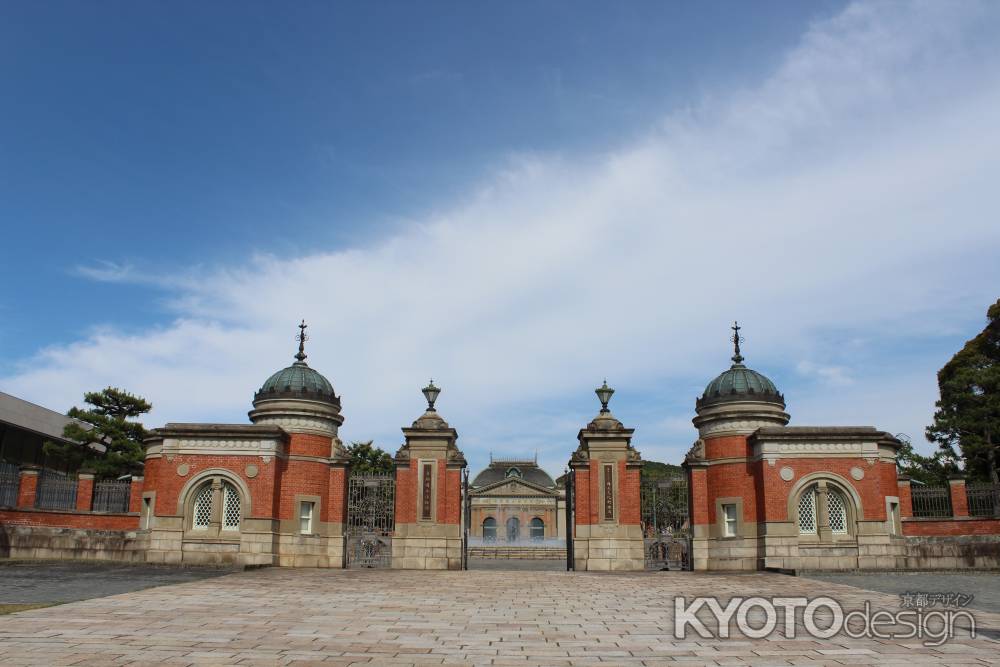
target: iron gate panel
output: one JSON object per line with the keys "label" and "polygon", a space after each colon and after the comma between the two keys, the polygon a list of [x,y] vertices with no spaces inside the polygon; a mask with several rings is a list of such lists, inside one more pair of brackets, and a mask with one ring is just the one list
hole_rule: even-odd
{"label": "iron gate panel", "polygon": [[19,488],[19,466],[15,464],[11,464],[4,462],[0,462],[0,507],[16,507]]}
{"label": "iron gate panel", "polygon": [[641,483],[641,502],[645,555],[645,565],[647,570],[686,570],[691,568],[690,556],[691,552],[688,485],[685,478],[678,477],[659,480],[645,481]]}
{"label": "iron gate panel", "polygon": [[387,568],[391,567],[392,535],[394,529],[395,507],[395,476],[391,475],[358,474],[349,476],[348,492],[346,538],[346,559],[348,568]]}

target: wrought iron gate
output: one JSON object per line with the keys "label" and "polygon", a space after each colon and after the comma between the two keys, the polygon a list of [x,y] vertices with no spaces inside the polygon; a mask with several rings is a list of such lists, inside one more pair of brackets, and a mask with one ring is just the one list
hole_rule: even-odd
{"label": "wrought iron gate", "polygon": [[348,568],[387,568],[391,566],[392,537],[395,513],[394,499],[395,493],[395,476],[391,475],[356,474],[349,477],[348,486],[346,541],[346,563]]}
{"label": "wrought iron gate", "polygon": [[667,479],[644,481],[641,485],[641,501],[645,554],[646,570],[691,570],[691,531],[689,517],[689,500],[687,480],[681,476]]}

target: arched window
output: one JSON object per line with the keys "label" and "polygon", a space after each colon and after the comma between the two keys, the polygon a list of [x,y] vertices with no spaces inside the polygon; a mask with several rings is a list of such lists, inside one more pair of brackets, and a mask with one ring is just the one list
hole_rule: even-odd
{"label": "arched window", "polygon": [[516,517],[511,517],[506,521],[507,535],[507,542],[515,542],[519,540],[520,536],[520,520]]}
{"label": "arched window", "polygon": [[240,491],[234,484],[220,476],[205,480],[190,493],[186,512],[190,529],[200,534],[217,535],[220,531],[237,532],[240,528],[244,508]]}
{"label": "arched window", "polygon": [[239,494],[236,488],[228,482],[223,482],[223,517],[222,526],[223,530],[238,530],[240,526],[241,516],[241,503]]}
{"label": "arched window", "polygon": [[834,536],[844,536],[851,533],[852,505],[847,495],[835,486],[824,481],[807,486],[800,495],[797,504],[797,521],[800,534],[810,536],[819,535],[822,527],[829,527],[829,532]]}
{"label": "arched window", "polygon": [[497,536],[497,523],[496,519],[492,517],[488,517],[482,522],[483,538],[484,540],[495,541]]}
{"label": "arched window", "polygon": [[193,508],[192,526],[197,529],[207,529],[211,522],[213,506],[213,491],[211,482],[203,485],[196,495]]}
{"label": "arched window", "polygon": [[540,540],[544,539],[544,532],[545,528],[544,521],[540,518],[536,517],[530,520],[530,536],[532,540],[540,541]]}
{"label": "arched window", "polygon": [[511,478],[522,478],[522,474],[519,468],[515,467],[510,467],[506,472],[506,477]]}

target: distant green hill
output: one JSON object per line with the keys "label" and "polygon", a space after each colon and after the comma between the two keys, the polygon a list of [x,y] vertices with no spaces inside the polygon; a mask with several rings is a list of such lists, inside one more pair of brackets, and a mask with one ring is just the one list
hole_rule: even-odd
{"label": "distant green hill", "polygon": [[683,469],[678,465],[653,461],[645,461],[641,472],[641,476],[643,481],[677,477],[684,477]]}

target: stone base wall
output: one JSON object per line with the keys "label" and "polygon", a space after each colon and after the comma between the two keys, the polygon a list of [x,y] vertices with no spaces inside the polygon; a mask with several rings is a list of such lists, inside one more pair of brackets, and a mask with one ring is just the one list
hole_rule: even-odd
{"label": "stone base wall", "polygon": [[820,542],[799,537],[797,527],[791,522],[769,522],[762,524],[743,524],[747,537],[717,537],[705,530],[695,530],[693,565],[695,570],[758,570],[763,569],[816,570],[898,569],[906,566],[907,545],[903,537],[891,535],[885,521],[863,520],[856,523],[856,534],[830,541]]}
{"label": "stone base wall", "polygon": [[148,542],[148,535],[132,531],[106,530],[24,525],[0,525],[0,558],[25,559],[56,559],[107,560],[129,562],[141,562],[145,560],[145,552]]}
{"label": "stone base wall", "polygon": [[397,537],[392,538],[392,547],[391,568],[396,569],[444,570],[462,570],[462,538],[436,537]]}
{"label": "stone base wall", "polygon": [[906,552],[904,567],[910,569],[1000,569],[1000,535],[967,535],[963,536],[918,536],[905,538]]}
{"label": "stone base wall", "polygon": [[458,524],[417,523],[396,524],[392,545],[391,568],[396,569],[460,570],[462,566],[462,544],[461,531]]}
{"label": "stone base wall", "polygon": [[574,563],[576,571],[643,571],[645,567],[644,541],[641,528],[637,525],[611,526],[602,526],[576,525],[576,536],[573,541]]}

